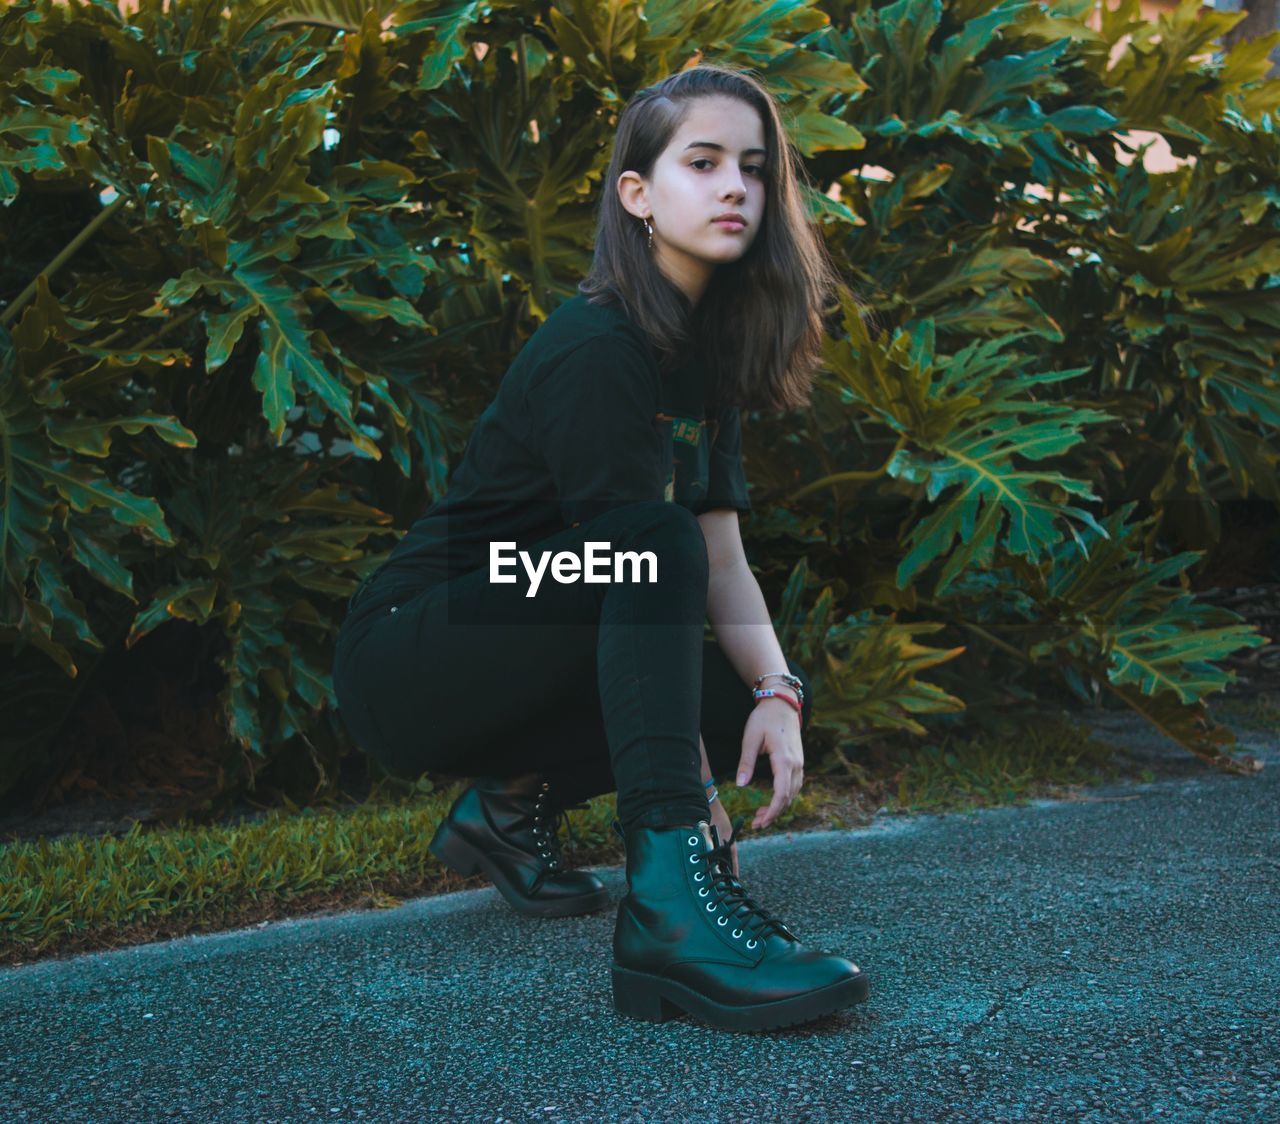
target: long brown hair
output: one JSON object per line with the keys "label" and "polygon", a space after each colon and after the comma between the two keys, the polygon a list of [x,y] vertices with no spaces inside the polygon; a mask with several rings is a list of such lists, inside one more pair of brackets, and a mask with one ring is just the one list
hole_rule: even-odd
{"label": "long brown hair", "polygon": [[[631,320],[646,332],[665,371],[687,358],[702,364],[709,403],[778,411],[809,404],[813,374],[821,364],[824,303],[833,289],[845,287],[818,231],[809,221],[799,183],[809,183],[800,159],[789,141],[772,95],[749,73],[723,65],[698,64],[635,93],[622,109],[599,203],[593,263],[577,290],[594,303],[618,300]],[[717,265],[695,309],[683,291],[661,273],[650,248],[644,224],[621,205],[616,186],[621,173],[630,170],[650,179],[657,159],[687,116],[694,98],[732,96],[757,109],[765,134],[765,203],[760,231],[740,260]]]}

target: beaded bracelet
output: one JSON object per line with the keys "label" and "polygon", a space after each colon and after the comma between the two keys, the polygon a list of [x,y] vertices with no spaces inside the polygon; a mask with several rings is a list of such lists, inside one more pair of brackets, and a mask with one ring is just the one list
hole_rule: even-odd
{"label": "beaded bracelet", "polygon": [[778,678],[795,690],[803,704],[804,694],[801,680],[797,677],[788,673],[765,673],[754,680],[753,686],[758,689],[767,678]]}
{"label": "beaded bracelet", "polygon": [[786,702],[794,708],[803,719],[803,705],[801,701],[785,693],[781,693],[774,689],[764,688],[758,688],[752,691],[753,697],[757,700],[765,698],[778,698]]}

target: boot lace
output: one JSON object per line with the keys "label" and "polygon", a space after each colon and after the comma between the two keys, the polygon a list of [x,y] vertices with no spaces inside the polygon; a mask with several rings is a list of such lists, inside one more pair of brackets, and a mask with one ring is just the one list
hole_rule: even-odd
{"label": "boot lace", "polygon": [[549,783],[543,782],[535,804],[533,833],[537,840],[539,852],[549,871],[557,871],[563,868],[563,857],[559,835],[560,824],[564,825],[573,843],[578,842],[567,812],[573,809],[585,809],[588,805],[583,802],[553,808]]}
{"label": "boot lace", "polygon": [[[794,941],[798,939],[783,923],[749,896],[744,886],[732,872],[732,859],[730,851],[747,816],[740,815],[732,821],[732,829],[729,839],[721,841],[700,856],[707,869],[704,875],[710,878],[710,885],[699,890],[699,896],[706,896],[707,891],[714,893],[717,903],[727,910],[727,921],[717,920],[717,924],[734,923],[733,937],[740,938],[750,932],[747,948],[754,948],[757,942],[774,933]],[[702,881],[704,874],[700,871],[694,875],[695,881]],[[718,833],[713,826],[714,838],[718,839]]]}

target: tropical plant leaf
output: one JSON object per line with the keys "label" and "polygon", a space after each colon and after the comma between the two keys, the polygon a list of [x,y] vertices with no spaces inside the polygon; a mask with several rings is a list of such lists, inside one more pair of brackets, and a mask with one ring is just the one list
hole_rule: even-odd
{"label": "tropical plant leaf", "polygon": [[[951,358],[935,357],[933,324],[925,320],[911,333],[898,330],[885,348],[873,345],[857,310],[847,297],[842,298],[850,344],[827,342],[828,365],[852,400],[907,438],[919,451],[900,447],[887,465],[888,476],[922,486],[929,502],[952,492],[938,507],[914,525],[906,538],[909,548],[898,569],[897,583],[902,588],[928,564],[948,554],[935,591],[941,594],[966,567],[991,565],[997,546],[1035,561],[1062,537],[1058,525],[1065,517],[1102,531],[1089,511],[1060,502],[1065,493],[1093,501],[1099,499],[1088,483],[1054,472],[1019,469],[1013,458],[1035,461],[1062,455],[1084,438],[1083,427],[1110,418],[1104,411],[1036,401],[1035,388],[1081,374],[1077,369],[1040,375],[1009,373],[1022,356],[1000,350],[1020,336],[975,341]],[[838,472],[817,483],[837,485],[843,479]]]}
{"label": "tropical plant leaf", "polygon": [[916,636],[932,634],[945,626],[939,622],[898,623],[895,615],[885,619],[869,609],[836,622],[832,619],[834,604],[831,586],[824,587],[807,612],[802,613],[805,592],[811,581],[807,561],[802,557],[790,574],[774,624],[781,646],[810,671],[812,687],[823,696],[822,707],[814,709],[814,724],[839,732],[841,745],[853,745],[876,731],[901,730],[919,734],[927,731],[913,716],[964,710],[964,702],[918,677],[921,673],[962,654],[965,648],[937,649],[917,643]]}

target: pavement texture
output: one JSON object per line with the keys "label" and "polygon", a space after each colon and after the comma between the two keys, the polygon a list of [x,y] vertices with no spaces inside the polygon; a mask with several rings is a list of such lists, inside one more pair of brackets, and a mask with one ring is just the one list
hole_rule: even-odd
{"label": "pavement texture", "polygon": [[[1209,773],[1188,757],[1186,776],[1089,790],[1082,798],[939,816],[882,818],[867,829],[746,839],[739,848],[743,884],[807,944],[849,956],[870,975],[869,1001],[802,1026],[753,1034],[718,1032],[686,1017],[659,1025],[623,1019],[612,1008],[609,971],[615,906],[626,890],[622,868],[597,868],[615,903],[596,915],[547,921],[521,918],[490,888],[416,900],[393,910],[326,916],[0,970],[0,1121],[517,1121],[1280,1120],[1280,735],[1241,730],[1242,745],[1266,764],[1251,778]],[[1137,756],[1168,761],[1187,755],[1136,718],[1105,712],[1088,719],[1097,732]]]}

